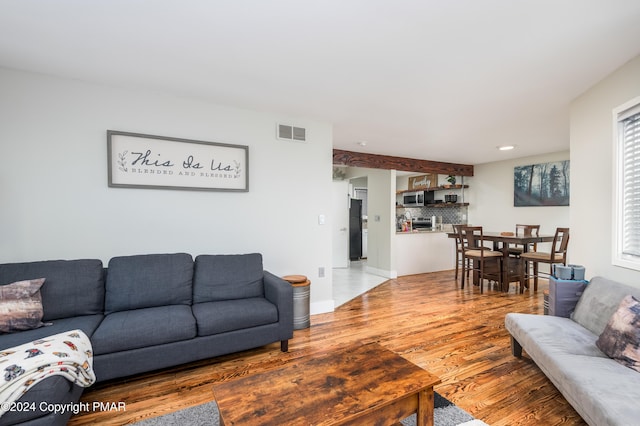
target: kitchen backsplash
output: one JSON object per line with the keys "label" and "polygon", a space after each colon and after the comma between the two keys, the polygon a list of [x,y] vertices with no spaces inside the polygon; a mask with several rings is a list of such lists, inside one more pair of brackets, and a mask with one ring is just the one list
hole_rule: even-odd
{"label": "kitchen backsplash", "polygon": [[419,207],[400,209],[397,214],[401,215],[408,210],[413,218],[430,218],[433,216],[442,216],[442,224],[465,224],[466,222],[467,206],[453,206],[449,205],[445,208],[435,207]]}

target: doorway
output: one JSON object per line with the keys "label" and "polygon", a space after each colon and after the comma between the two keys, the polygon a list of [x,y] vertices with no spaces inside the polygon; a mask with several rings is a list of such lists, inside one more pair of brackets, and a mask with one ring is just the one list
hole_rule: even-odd
{"label": "doorway", "polygon": [[[333,268],[332,272],[333,296],[336,307],[341,305],[387,280],[388,278],[367,272],[368,243],[368,204],[369,198],[368,175],[338,181],[334,181],[334,204],[333,208],[335,221],[333,232]],[[353,200],[359,205],[358,222],[350,224],[349,212]],[[355,258],[350,251],[350,234],[356,237],[362,248]]]}

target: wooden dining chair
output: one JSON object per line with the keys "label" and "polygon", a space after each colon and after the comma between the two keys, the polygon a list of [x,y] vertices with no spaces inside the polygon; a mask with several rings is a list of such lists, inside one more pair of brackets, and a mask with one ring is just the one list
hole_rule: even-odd
{"label": "wooden dining chair", "polygon": [[[463,247],[461,286],[464,290],[465,278],[469,264],[474,274],[478,273],[478,279],[481,293],[483,293],[483,283],[484,279],[488,279],[497,281],[502,289],[502,267],[503,253],[499,251],[494,251],[484,246],[483,228],[480,226],[462,226],[460,229],[460,236]],[[495,263],[496,268],[490,271],[486,271],[486,267],[492,263]]]}
{"label": "wooden dining chair", "polygon": [[[456,224],[452,224],[453,230],[456,236],[455,239],[456,249],[455,272],[455,280],[457,281],[459,273],[459,270],[462,264],[464,258],[463,254],[464,246],[462,238],[461,229],[464,225]],[[468,276],[469,260],[466,260],[467,264],[467,278]]]}
{"label": "wooden dining chair", "polygon": [[[520,254],[520,269],[521,275],[520,284],[521,282],[520,290],[521,294],[524,290],[524,283],[527,283],[532,275],[534,279],[534,291],[537,291],[538,286],[539,268],[539,263],[544,263],[549,264],[551,269],[553,264],[561,264],[566,265],[567,250],[569,241],[570,233],[569,228],[557,228],[554,237],[550,252],[544,252],[534,251]],[[527,267],[527,262],[533,263],[533,270],[531,274]]]}

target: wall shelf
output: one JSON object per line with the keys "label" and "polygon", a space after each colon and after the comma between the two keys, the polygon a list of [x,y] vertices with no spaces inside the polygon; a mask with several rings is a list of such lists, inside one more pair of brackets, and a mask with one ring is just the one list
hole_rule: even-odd
{"label": "wall shelf", "polygon": [[455,185],[444,185],[436,187],[424,188],[417,189],[405,190],[396,191],[397,196],[398,195],[410,192],[417,192],[422,191],[429,192],[442,191],[460,189],[464,188],[468,188],[470,186],[466,185],[457,184]]}
{"label": "wall shelf", "polygon": [[420,206],[418,207],[414,206],[410,206],[406,207],[403,205],[396,205],[396,208],[410,208],[431,207],[439,208],[454,207],[458,207],[467,206],[470,204],[468,203],[435,203],[433,204],[428,204],[424,206]]}

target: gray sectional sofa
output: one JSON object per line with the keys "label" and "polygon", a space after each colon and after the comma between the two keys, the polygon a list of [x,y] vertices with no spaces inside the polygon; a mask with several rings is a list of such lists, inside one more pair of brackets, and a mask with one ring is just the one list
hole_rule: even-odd
{"label": "gray sectional sofa", "polygon": [[[0,264],[0,286],[27,279],[46,278],[41,289],[44,327],[0,335],[0,350],[5,349],[68,330],[80,329],[91,339],[94,356],[94,370],[98,382],[127,376],[280,342],[282,351],[288,351],[288,339],[293,338],[293,292],[289,283],[264,270],[261,254],[225,255],[199,255],[194,260],[190,254],[179,253],[115,257],[110,260],[107,268],[98,260],[63,260],[6,264]],[[56,375],[34,386],[20,401],[47,402],[61,404],[78,401],[83,389]],[[35,425],[66,424],[71,414],[60,415],[44,412],[9,413],[0,418],[0,425],[22,424]]]}
{"label": "gray sectional sofa", "polygon": [[524,348],[529,357],[533,360],[586,422],[593,426],[617,425],[624,426],[640,424],[640,373],[608,357],[596,346],[596,342],[623,298],[628,294],[640,299],[640,288],[628,286],[602,277],[595,277],[590,282],[580,297],[571,318],[543,315],[508,313],[505,319],[505,325],[511,336],[513,355],[520,357]]}

